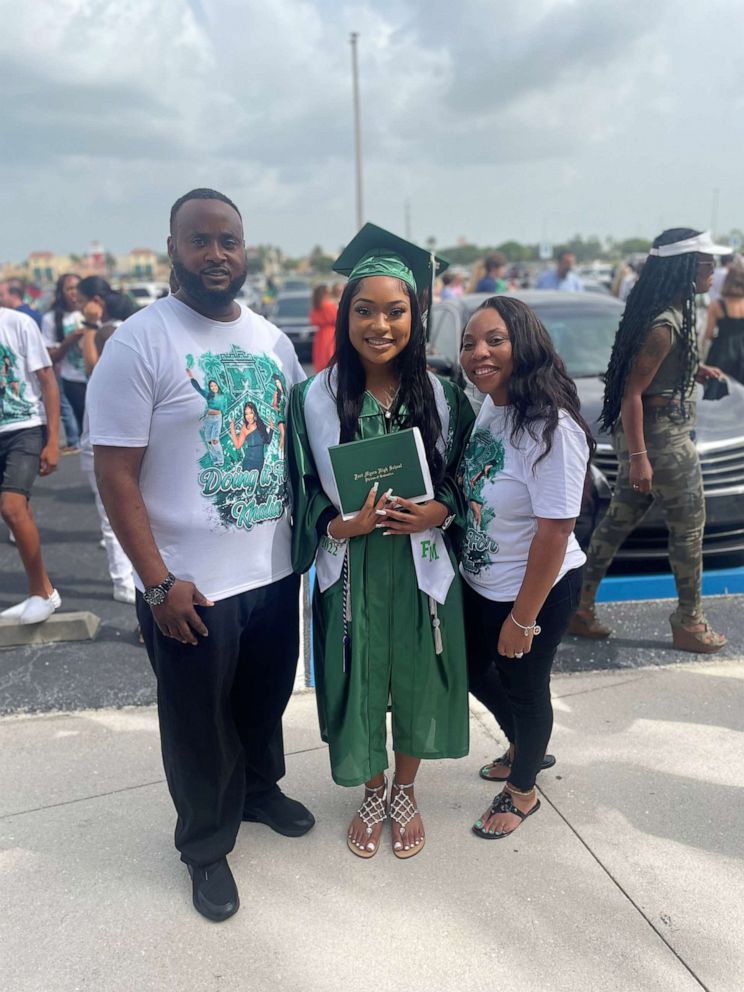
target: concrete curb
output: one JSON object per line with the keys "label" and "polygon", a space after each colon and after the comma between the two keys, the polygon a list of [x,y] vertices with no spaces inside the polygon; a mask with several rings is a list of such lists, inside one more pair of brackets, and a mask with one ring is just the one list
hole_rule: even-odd
{"label": "concrete curb", "polygon": [[90,611],[56,613],[44,622],[37,624],[20,625],[15,619],[0,619],[0,647],[49,644],[67,641],[93,640],[97,635],[101,622],[99,617]]}

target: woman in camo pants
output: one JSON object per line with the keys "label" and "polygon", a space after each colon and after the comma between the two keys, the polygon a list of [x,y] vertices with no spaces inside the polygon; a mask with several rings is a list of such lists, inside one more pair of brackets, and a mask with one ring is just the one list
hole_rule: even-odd
{"label": "woman in camo pants", "polygon": [[601,426],[612,431],[619,469],[610,507],[594,533],[585,566],[580,605],[568,631],[583,637],[604,638],[612,631],[595,617],[596,590],[620,545],[641,520],[654,501],[660,503],[669,531],[669,555],[679,602],[670,618],[674,646],[681,650],[713,654],[726,644],[726,637],[712,630],[702,610],[702,539],[705,520],[705,508],[699,460],[693,438],[695,422],[694,383],[723,376],[720,370],[699,363],[695,325],[695,294],[705,292],[711,284],[715,255],[727,250],[713,244],[709,235],[682,228],[667,230],[657,237],[639,278],[631,292],[619,326],[605,380],[606,384]]}

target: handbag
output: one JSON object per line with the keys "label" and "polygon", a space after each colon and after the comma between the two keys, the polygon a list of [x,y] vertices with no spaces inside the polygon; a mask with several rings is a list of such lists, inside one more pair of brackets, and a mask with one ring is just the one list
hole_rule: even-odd
{"label": "handbag", "polygon": [[703,385],[703,400],[719,400],[729,394],[728,381],[724,378],[708,378]]}

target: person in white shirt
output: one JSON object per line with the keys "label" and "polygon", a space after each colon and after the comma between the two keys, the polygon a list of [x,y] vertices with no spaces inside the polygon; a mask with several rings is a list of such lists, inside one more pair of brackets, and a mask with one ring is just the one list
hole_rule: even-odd
{"label": "person in white shirt", "polygon": [[708,291],[708,296],[711,303],[718,302],[721,298],[721,291],[726,278],[730,270],[736,259],[736,254],[729,254],[721,257],[719,266],[714,270],[710,287]]}
{"label": "person in white shirt", "polygon": [[[73,408],[64,390],[63,371],[75,378],[74,359],[80,354],[79,343],[82,330],[81,326],[83,317],[78,308],[77,288],[81,278],[75,273],[64,273],[57,280],[53,302],[48,312],[43,315],[41,325],[41,333],[54,364],[59,388],[61,417],[67,443],[60,454],[72,454],[77,452],[80,438],[80,431]],[[84,378],[79,380],[85,382]]]}
{"label": "person in white shirt", "polygon": [[39,623],[47,619],[62,603],[50,580],[43,562],[39,534],[29,504],[31,489],[37,475],[49,475],[56,469],[59,457],[59,392],[49,357],[37,325],[33,319],[15,310],[1,308],[0,313],[0,511],[15,540],[28,580],[30,597],[0,613],[3,619],[14,619],[23,624]]}
{"label": "person in white shirt", "polygon": [[[157,681],[162,749],[167,780],[178,816],[174,842],[192,877],[194,907],[207,918],[222,922],[238,910],[239,896],[226,857],[233,848],[241,819],[264,822],[286,836],[300,836],[315,824],[311,813],[300,803],[285,796],[276,784],[285,773],[281,720],[292,690],[299,648],[299,579],[292,570],[288,483],[281,440],[289,389],[305,377],[289,339],[275,326],[234,301],[247,273],[242,221],[238,208],[221,192],[197,188],[178,199],[172,208],[168,250],[179,289],[127,319],[110,339],[90,380],[88,407],[98,486],[109,520],[135,570],[138,619]],[[277,428],[264,448],[261,468],[244,468],[244,453],[233,445],[228,423],[241,419],[248,401]],[[196,390],[194,379],[218,388]],[[222,458],[213,460],[214,441],[218,441]]]}
{"label": "person in white shirt", "polygon": [[465,613],[470,690],[492,713],[510,743],[506,753],[481,769],[480,777],[505,783],[504,787],[474,826],[473,833],[486,840],[506,837],[541,806],[534,789],[537,772],[555,762],[546,752],[552,729],[550,674],[556,650],[579,600],[584,555],[572,531],[580,511],[589,457],[594,445],[589,427],[580,415],[577,392],[543,325],[531,309],[517,299],[501,296],[489,299],[473,314],[463,333],[461,362],[466,375],[486,397],[471,434],[463,462],[463,488],[469,504],[468,526],[461,554],[461,572],[465,582]]}

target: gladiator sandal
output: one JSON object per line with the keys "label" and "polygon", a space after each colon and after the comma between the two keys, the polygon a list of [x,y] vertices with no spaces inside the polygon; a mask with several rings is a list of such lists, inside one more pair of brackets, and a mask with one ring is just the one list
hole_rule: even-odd
{"label": "gladiator sandal", "polygon": [[387,780],[385,776],[383,784],[377,787],[372,788],[365,786],[365,798],[356,813],[364,824],[368,841],[365,847],[358,847],[347,834],[347,845],[352,853],[361,858],[366,859],[372,858],[377,852],[379,848],[379,838],[377,844],[370,839],[374,829],[378,823],[383,823],[387,817],[388,813],[386,798]]}
{"label": "gladiator sandal", "polygon": [[[400,859],[407,859],[419,853],[425,847],[425,838],[414,844],[406,850],[403,845],[403,837],[407,826],[419,812],[417,807],[404,790],[413,788],[414,782],[406,785],[398,784],[394,779],[392,789],[397,791],[391,801],[390,808],[391,829],[393,841],[393,854]],[[400,836],[396,837],[396,825]]]}
{"label": "gladiator sandal", "polygon": [[[694,653],[712,654],[718,652],[728,643],[725,635],[716,633],[704,617],[695,623],[687,625],[682,625],[673,614],[670,620],[672,630],[673,646],[678,650]],[[689,626],[700,626],[704,629],[698,630],[690,630]]]}
{"label": "gladiator sandal", "polygon": [[593,606],[587,607],[579,606],[578,610],[574,613],[569,622],[567,632],[572,635],[591,639],[603,639],[608,637],[613,633],[612,629],[599,621],[596,616]]}

